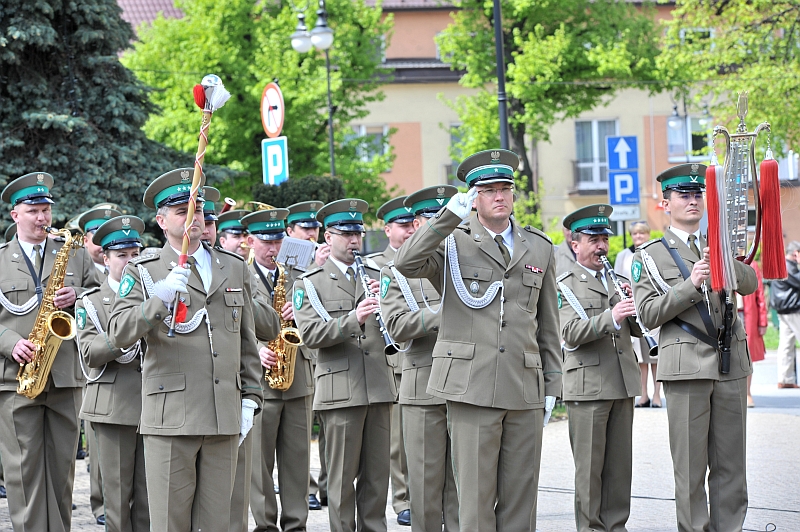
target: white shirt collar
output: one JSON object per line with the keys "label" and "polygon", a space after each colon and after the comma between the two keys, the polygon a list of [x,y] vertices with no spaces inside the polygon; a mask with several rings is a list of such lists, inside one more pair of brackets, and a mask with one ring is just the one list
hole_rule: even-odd
{"label": "white shirt collar", "polygon": [[336,260],[331,254],[328,259],[332,261],[343,274],[347,275],[347,271],[348,267],[352,267],[354,272],[355,270],[355,264],[349,265],[343,263],[343,262]]}
{"label": "white shirt collar", "polygon": [[[193,254],[189,255],[195,259],[198,272],[203,282],[204,288],[207,292],[210,287],[212,274],[210,264],[210,255],[206,248],[201,244]],[[176,255],[180,256],[180,251],[171,246]]]}
{"label": "white shirt collar", "polygon": [[696,238],[696,244],[699,250],[700,244],[701,235],[699,229],[693,233],[689,233],[679,229],[670,226],[670,231],[674,233],[684,244],[689,245],[689,238],[690,234],[694,234]]}
{"label": "white shirt collar", "polygon": [[[26,242],[21,240],[17,239],[22,250],[28,258],[33,258],[33,248],[35,244]],[[46,243],[46,239],[38,244],[42,247],[40,253],[43,258]]]}
{"label": "white shirt collar", "polygon": [[[509,224],[507,228],[501,233],[499,233],[502,236],[504,243],[508,249],[511,256],[513,256],[514,239],[513,238],[513,223],[509,219]],[[491,237],[493,240],[497,234],[492,231],[484,226],[484,228]]]}
{"label": "white shirt collar", "polygon": [[96,263],[97,262],[93,262],[94,266],[103,274],[105,275],[106,273],[106,269],[105,265]]}
{"label": "white shirt collar", "polygon": [[275,277],[275,273],[277,268],[271,270],[261,265],[257,262],[255,262],[255,264],[260,270],[264,276],[272,281],[274,281]]}
{"label": "white shirt collar", "polygon": [[118,293],[119,289],[120,281],[117,281],[113,280],[109,275],[106,279],[106,280],[110,289],[116,294]]}

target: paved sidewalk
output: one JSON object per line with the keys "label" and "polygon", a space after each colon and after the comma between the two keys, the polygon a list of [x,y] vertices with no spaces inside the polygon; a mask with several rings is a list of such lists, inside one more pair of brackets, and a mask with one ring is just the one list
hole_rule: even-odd
{"label": "paved sidewalk", "polygon": [[[752,388],[757,407],[748,411],[748,482],[750,507],[744,530],[764,531],[769,523],[773,523],[779,532],[800,532],[800,429],[800,390],[777,390],[775,352],[769,352],[765,361],[756,364]],[[666,408],[658,409],[636,409],[634,419],[634,457],[631,516],[627,528],[632,532],[664,532],[675,530],[674,486],[668,440]],[[538,509],[538,527],[541,532],[559,532],[574,530],[573,507],[574,468],[569,444],[567,422],[553,422],[545,429]],[[84,461],[79,461],[77,466],[74,495],[78,507],[73,516],[73,530],[101,532],[103,528],[95,524],[88,505],[88,477]],[[308,531],[328,531],[327,508],[322,511],[310,512]],[[11,531],[6,502],[4,498],[0,503],[0,531]],[[411,530],[397,525],[394,512],[388,502],[387,515],[388,530],[394,532]],[[315,476],[320,468],[315,444],[312,449],[312,470]]]}

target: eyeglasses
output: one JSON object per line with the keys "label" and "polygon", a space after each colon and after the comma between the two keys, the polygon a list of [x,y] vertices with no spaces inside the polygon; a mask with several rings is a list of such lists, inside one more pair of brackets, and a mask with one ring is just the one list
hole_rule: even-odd
{"label": "eyeglasses", "polygon": [[357,236],[363,238],[365,237],[366,233],[364,232],[350,232],[346,233],[331,231],[330,230],[326,232],[330,233],[328,234],[340,236],[346,238],[352,238],[353,236]]}
{"label": "eyeglasses", "polygon": [[514,188],[512,187],[502,187],[500,188],[493,188],[478,190],[477,193],[485,198],[493,198],[499,193],[504,196],[512,195]]}

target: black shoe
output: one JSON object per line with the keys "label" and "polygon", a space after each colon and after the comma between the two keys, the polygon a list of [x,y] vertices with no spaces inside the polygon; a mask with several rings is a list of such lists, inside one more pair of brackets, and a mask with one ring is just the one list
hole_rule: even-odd
{"label": "black shoe", "polygon": [[321,510],[322,506],[317,498],[315,494],[310,494],[308,498],[309,506],[309,510]]}
{"label": "black shoe", "polygon": [[0,498],[7,498],[7,494],[5,486],[0,486]]}
{"label": "black shoe", "polygon": [[328,505],[328,498],[325,496],[320,496],[318,499],[321,505],[322,506],[327,507]]}
{"label": "black shoe", "polygon": [[91,463],[87,463],[87,473],[91,473]]}
{"label": "black shoe", "polygon": [[105,516],[104,514],[99,516],[96,519],[97,524],[103,526],[105,526],[106,522]]}
{"label": "black shoe", "polygon": [[78,449],[76,456],[76,459],[79,460],[84,460],[87,455],[87,453],[82,449]]}
{"label": "black shoe", "polygon": [[411,516],[410,511],[411,510],[407,509],[400,512],[397,517],[397,524],[404,526],[411,526]]}

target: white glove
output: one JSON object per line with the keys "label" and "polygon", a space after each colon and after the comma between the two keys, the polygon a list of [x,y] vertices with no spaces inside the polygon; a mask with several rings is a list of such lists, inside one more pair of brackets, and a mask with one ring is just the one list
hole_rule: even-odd
{"label": "white glove", "polygon": [[556,402],[556,397],[552,396],[545,396],[545,406],[544,419],[543,426],[547,426]]}
{"label": "white glove", "polygon": [[466,219],[470,214],[474,200],[477,196],[477,189],[473,187],[466,193],[458,193],[451,197],[446,206],[446,208],[462,219]]}
{"label": "white glove", "polygon": [[242,402],[242,410],[240,432],[239,445],[240,447],[247,435],[253,426],[253,420],[256,407],[257,409],[257,405],[252,399],[244,399]]}
{"label": "white glove", "polygon": [[184,293],[188,292],[187,285],[191,269],[175,266],[166,278],[155,283],[153,287],[154,295],[161,299],[169,309],[174,302],[176,293]]}

